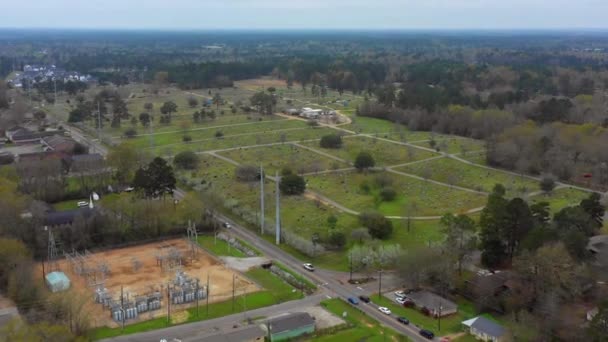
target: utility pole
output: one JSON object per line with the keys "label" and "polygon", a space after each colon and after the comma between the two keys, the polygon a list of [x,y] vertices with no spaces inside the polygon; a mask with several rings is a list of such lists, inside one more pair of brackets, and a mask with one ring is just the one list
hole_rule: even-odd
{"label": "utility pole", "polygon": [[[98,142],[100,145],[100,147],[102,143],[101,136],[101,119],[100,104],[98,100],[97,104],[98,110],[97,112],[98,116]],[[93,146],[93,143],[92,144]]]}
{"label": "utility pole", "polygon": [[199,294],[198,296],[199,290],[199,279],[197,279],[195,296],[196,300],[196,314],[198,318],[199,316]]}
{"label": "utility pole", "polygon": [[275,178],[276,190],[276,216],[275,221],[276,225],[275,230],[275,244],[278,245],[280,244],[281,231],[280,214],[280,179],[277,170]]}
{"label": "utility pole", "polygon": [[58,105],[57,104],[57,88],[56,79],[55,77],[53,78],[54,84],[54,106]]}
{"label": "utility pole", "polygon": [[233,281],[232,298],[232,312],[234,312],[235,306],[235,284],[236,276],[233,272]]}
{"label": "utility pole", "polygon": [[264,215],[265,210],[264,205],[264,177],[265,179],[263,168],[261,164],[260,167],[260,205],[261,217],[260,222],[261,232],[262,236],[264,233],[265,213]]}
{"label": "utility pole", "polygon": [[124,302],[124,298],[123,287],[121,284],[121,313],[122,327],[122,331],[124,331],[125,321],[125,317]]}
{"label": "utility pole", "polygon": [[209,307],[210,289],[210,275],[211,274],[207,273],[207,277],[206,298],[206,314],[208,318],[209,312]]}
{"label": "utility pole", "polygon": [[378,271],[379,275],[379,290],[378,297],[379,295],[378,299],[380,300],[382,296],[382,282],[381,284],[382,278],[382,271],[381,269]]}
{"label": "utility pole", "polygon": [[353,269],[353,263],[352,256],[352,252],[350,252],[349,255],[349,270],[350,276],[349,280],[352,281]]}
{"label": "utility pole", "polygon": [[149,128],[149,135],[150,147],[152,151],[154,148],[154,143],[153,126],[152,128],[153,124],[152,116],[153,115],[149,114],[150,115]]}
{"label": "utility pole", "polygon": [[170,284],[168,284],[167,287],[167,300],[168,304],[167,317],[167,324],[170,325],[170,309],[171,305],[170,290]]}
{"label": "utility pole", "polygon": [[439,301],[439,306],[438,323],[438,331],[441,331],[441,321],[442,311],[442,307],[441,298]]}

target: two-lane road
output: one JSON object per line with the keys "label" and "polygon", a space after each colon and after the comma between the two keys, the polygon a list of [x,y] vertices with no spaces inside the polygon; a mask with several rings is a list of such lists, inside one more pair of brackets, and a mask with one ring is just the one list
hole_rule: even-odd
{"label": "two-lane road", "polygon": [[[252,245],[270,258],[278,261],[295,270],[303,269],[302,262],[273,244],[267,241],[228,218],[222,215],[217,215],[220,219],[231,224],[232,228],[232,233]],[[332,276],[330,272],[318,269],[314,272],[300,272],[333,294],[333,296],[345,299],[349,297],[355,297],[361,294],[354,286],[342,284]],[[369,315],[388,327],[407,336],[414,341],[429,341],[419,335],[419,329],[409,325],[404,325],[398,322],[395,316],[384,314],[380,312],[375,304],[371,304],[360,303],[359,308]]]}

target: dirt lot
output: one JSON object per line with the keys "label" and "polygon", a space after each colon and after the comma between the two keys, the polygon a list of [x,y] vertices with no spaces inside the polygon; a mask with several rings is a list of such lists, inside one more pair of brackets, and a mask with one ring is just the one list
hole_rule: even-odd
{"label": "dirt lot", "polygon": [[[142,315],[140,319],[148,319],[158,316],[166,316],[166,290],[167,284],[175,279],[176,269],[167,269],[163,271],[157,262],[157,255],[165,255],[173,248],[181,252],[182,258],[181,270],[191,277],[200,279],[201,286],[206,284],[208,274],[210,279],[210,303],[230,299],[232,292],[233,274],[236,274],[236,292],[240,294],[254,292],[260,290],[258,286],[236,271],[228,268],[220,261],[197,248],[196,258],[191,260],[191,250],[189,244],[182,238],[149,244],[110,250],[90,255],[88,265],[93,266],[105,263],[109,268],[110,272],[103,284],[115,298],[119,298],[122,285],[124,291],[130,298],[155,291],[163,291],[164,295],[161,309]],[[117,325],[110,318],[110,312],[94,302],[94,295],[95,285],[90,285],[89,281],[83,277],[76,274],[68,260],[63,259],[59,263],[60,270],[66,273],[71,281],[73,291],[90,295],[90,308],[92,323],[96,326],[106,325],[111,326]],[[182,310],[193,304],[172,305],[172,312]],[[138,262],[139,266],[136,271],[133,264]],[[97,282],[102,278],[98,273]],[[137,322],[131,319],[128,323]]]}

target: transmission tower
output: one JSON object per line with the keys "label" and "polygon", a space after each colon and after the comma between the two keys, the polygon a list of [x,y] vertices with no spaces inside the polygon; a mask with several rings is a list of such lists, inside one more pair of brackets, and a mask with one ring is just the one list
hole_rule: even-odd
{"label": "transmission tower", "polygon": [[265,214],[264,201],[264,196],[265,198],[264,189],[264,177],[265,179],[263,168],[264,167],[260,166],[260,203],[261,209],[260,207],[261,217],[260,221],[261,233],[263,236],[264,232]]}
{"label": "transmission tower", "polygon": [[52,231],[45,226],[45,230],[48,230],[48,241],[47,254],[48,268],[49,272],[53,272],[54,271],[59,270],[59,268],[57,262],[57,248],[55,239],[53,234]]}
{"label": "transmission tower", "polygon": [[189,220],[187,228],[187,238],[191,248],[191,258],[193,261],[196,257],[197,246],[198,238],[198,234],[196,229],[196,225],[194,224]]}
{"label": "transmission tower", "polygon": [[275,231],[275,242],[278,246],[280,243],[281,232],[280,217],[280,179],[277,170],[275,179],[276,187],[276,216],[275,220],[276,224]]}

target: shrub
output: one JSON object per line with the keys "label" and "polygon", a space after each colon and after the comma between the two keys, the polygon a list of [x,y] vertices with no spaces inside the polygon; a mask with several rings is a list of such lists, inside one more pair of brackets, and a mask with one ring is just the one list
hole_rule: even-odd
{"label": "shrub", "polygon": [[192,141],[192,137],[189,135],[184,135],[182,138],[183,142],[190,142]]}
{"label": "shrub", "polygon": [[326,135],[321,138],[320,143],[320,147],[325,148],[332,148],[336,149],[341,147],[343,142],[341,136],[336,134],[329,134],[331,135]]}
{"label": "shrub", "polygon": [[128,128],[124,133],[125,137],[129,138],[133,138],[137,135],[137,131],[133,128]]}
{"label": "shrub", "polygon": [[281,181],[279,186],[282,193],[286,195],[300,195],[305,191],[306,187],[306,183],[303,177],[293,174],[289,174],[282,177]]}
{"label": "shrub", "polygon": [[329,244],[335,247],[340,248],[344,247],[346,244],[346,240],[347,240],[346,236],[343,232],[339,231],[336,231],[331,233],[328,240]]}
{"label": "shrub", "polygon": [[218,130],[217,132],[216,130],[215,137],[218,138],[222,138],[224,136],[223,132],[222,132]]}
{"label": "shrub", "polygon": [[395,190],[391,188],[385,187],[387,188],[383,188],[380,192],[380,196],[382,200],[382,201],[389,202],[394,200],[395,199],[397,194]]}
{"label": "shrub", "polygon": [[192,170],[196,169],[198,166],[199,159],[198,155],[191,151],[184,151],[177,154],[174,158],[173,162],[176,167],[181,169]]}
{"label": "shrub", "polygon": [[365,170],[375,166],[375,162],[373,158],[370,153],[364,151],[359,153],[356,158],[354,165],[358,170]]}
{"label": "shrub", "polygon": [[545,175],[541,178],[540,182],[540,186],[541,190],[547,193],[549,193],[553,191],[556,185],[555,178],[551,175]]}
{"label": "shrub", "polygon": [[361,224],[368,229],[369,234],[373,237],[379,239],[388,239],[392,235],[393,227],[392,222],[383,215],[379,213],[375,212],[365,212],[359,215],[359,219]]}
{"label": "shrub", "polygon": [[239,165],[235,170],[235,176],[237,180],[245,182],[251,182],[256,181],[260,179],[260,170],[258,167],[251,165]]}

